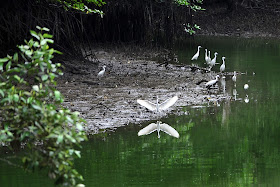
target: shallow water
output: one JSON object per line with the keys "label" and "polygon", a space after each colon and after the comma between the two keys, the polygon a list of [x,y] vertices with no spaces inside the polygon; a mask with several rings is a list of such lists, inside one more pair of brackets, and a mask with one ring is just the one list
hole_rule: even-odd
{"label": "shallow water", "polygon": [[[78,170],[84,177],[86,186],[202,186],[249,186],[253,184],[267,186],[277,186],[280,182],[280,107],[280,83],[280,41],[262,39],[214,38],[203,37],[196,40],[187,45],[180,45],[177,50],[179,55],[179,62],[188,64],[193,63],[204,67],[204,47],[201,51],[201,55],[196,63],[189,60],[196,51],[196,46],[200,45],[209,49],[213,52],[218,51],[218,62],[221,62],[221,57],[226,55],[226,72],[238,71],[236,88],[237,100],[225,101],[218,104],[209,103],[209,107],[204,106],[198,107],[181,107],[186,115],[176,116],[172,115],[162,121],[174,127],[180,134],[181,138],[177,139],[161,132],[161,139],[157,138],[156,132],[146,136],[138,137],[137,132],[150,123],[144,123],[140,126],[131,124],[125,127],[118,128],[115,132],[107,132],[93,136],[89,141],[83,144],[82,158],[75,163]],[[40,175],[25,173],[20,169],[8,166],[1,162],[0,173],[1,186],[50,186],[52,182]],[[231,76],[227,74],[225,95],[232,95],[234,87]],[[249,89],[245,91],[242,87],[245,83],[249,84]],[[243,102],[247,94],[249,99],[248,103]],[[219,65],[212,70],[219,71]]]}

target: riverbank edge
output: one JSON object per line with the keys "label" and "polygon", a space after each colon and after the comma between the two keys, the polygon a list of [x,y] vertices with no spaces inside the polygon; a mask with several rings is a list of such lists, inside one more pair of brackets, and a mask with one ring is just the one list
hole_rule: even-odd
{"label": "riverbank edge", "polygon": [[[209,72],[204,68],[190,65],[176,64],[160,64],[156,61],[152,59],[167,53],[167,51],[154,51],[143,48],[139,48],[133,53],[128,49],[113,47],[115,48],[96,48],[94,52],[101,63],[97,66],[88,61],[83,63],[73,60],[64,63],[75,67],[77,72],[67,70],[64,75],[58,82],[58,88],[65,97],[65,101],[63,105],[73,111],[79,111],[81,115],[87,122],[85,129],[88,134],[95,134],[100,132],[111,131],[118,127],[130,124],[139,124],[146,121],[157,120],[171,114],[182,115],[186,113],[181,108],[185,106],[202,105],[209,103],[210,97],[212,101],[225,99],[219,87],[217,87],[209,92],[205,86],[206,81],[214,79],[217,73],[213,71]],[[158,95],[160,103],[176,95],[179,97],[177,102],[165,112],[158,114],[154,113],[139,105],[136,101],[138,99],[148,100],[155,103]],[[106,71],[104,77],[98,79],[97,75],[103,65],[106,65]],[[198,60],[205,60],[202,54]],[[197,84],[203,80],[204,83]]]}

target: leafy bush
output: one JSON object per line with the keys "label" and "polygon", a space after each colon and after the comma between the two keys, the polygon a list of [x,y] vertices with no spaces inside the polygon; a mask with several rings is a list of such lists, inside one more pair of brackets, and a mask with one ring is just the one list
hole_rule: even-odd
{"label": "leafy bush", "polygon": [[25,45],[18,46],[20,52],[10,56],[0,59],[0,136],[0,144],[8,146],[12,149],[15,150],[21,146],[25,147],[22,159],[23,165],[25,169],[34,171],[37,168],[42,169],[47,168],[49,178],[56,180],[56,184],[75,185],[77,179],[83,180],[82,176],[73,168],[73,159],[81,157],[80,152],[76,149],[81,147],[79,144],[87,138],[83,129],[84,120],[79,117],[79,112],[72,112],[62,107],[63,97],[59,91],[55,89],[56,82],[55,78],[62,74],[60,70],[61,64],[52,62],[51,60],[55,53],[61,53],[49,47],[48,43],[53,43],[52,35],[48,34],[49,29],[36,26],[40,32],[30,31],[33,38],[28,41],[25,41]]}

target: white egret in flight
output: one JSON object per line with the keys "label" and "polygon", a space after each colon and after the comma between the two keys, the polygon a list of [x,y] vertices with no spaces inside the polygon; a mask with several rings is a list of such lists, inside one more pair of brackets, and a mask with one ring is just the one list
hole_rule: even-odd
{"label": "white egret in flight", "polygon": [[171,136],[178,138],[179,138],[179,133],[172,127],[165,123],[160,122],[162,121],[157,121],[157,123],[152,123],[147,126],[139,131],[138,134],[138,136],[147,135],[155,131],[157,131],[158,135],[158,138],[160,138],[160,131],[162,131],[166,133]]}
{"label": "white egret in flight", "polygon": [[200,46],[198,46],[198,50],[196,54],[193,56],[191,60],[197,60],[197,59],[199,56],[200,48],[203,48]]}
{"label": "white egret in flight", "polygon": [[220,66],[220,72],[223,73],[221,72],[225,71],[225,57],[222,57],[223,64]]}
{"label": "white egret in flight", "polygon": [[104,76],[106,66],[104,65],[102,70],[98,73],[97,77],[103,77],[103,74]]}
{"label": "white egret in flight", "polygon": [[217,77],[213,80],[208,81],[205,85],[207,87],[205,88],[211,89],[209,88],[217,83],[220,76],[218,75],[215,76]]}
{"label": "white egret in flight", "polygon": [[157,112],[161,112],[159,111],[165,110],[171,106],[178,100],[178,96],[175,96],[167,100],[160,104],[158,102],[158,95],[157,97],[157,103],[155,104],[150,102],[146,100],[142,100],[138,99],[137,102],[141,105],[152,111]]}

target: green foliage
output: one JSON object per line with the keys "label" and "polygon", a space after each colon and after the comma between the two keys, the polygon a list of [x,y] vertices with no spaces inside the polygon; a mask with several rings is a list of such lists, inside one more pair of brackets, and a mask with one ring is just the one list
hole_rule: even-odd
{"label": "green foliage", "polygon": [[200,6],[198,4],[200,4],[204,3],[203,2],[203,0],[196,0],[196,2],[197,4],[194,3],[190,3],[192,2],[189,0],[175,0],[175,3],[181,6],[185,6],[190,7],[193,11],[202,10],[206,10],[204,9]]}
{"label": "green foliage", "polygon": [[84,120],[79,117],[79,112],[73,112],[62,107],[63,97],[59,91],[55,89],[56,82],[55,78],[62,74],[60,69],[61,64],[52,62],[55,53],[61,53],[50,47],[48,43],[53,43],[52,35],[48,34],[49,29],[36,26],[40,32],[30,31],[33,38],[28,41],[25,41],[25,45],[18,46],[20,52],[10,56],[0,59],[0,123],[0,144],[9,146],[14,150],[21,146],[25,147],[22,161],[25,169],[34,171],[37,168],[47,168],[48,175],[51,179],[55,179],[57,184],[76,185],[76,179],[83,180],[82,176],[73,168],[73,159],[81,157],[80,152],[75,148],[81,148],[80,143],[87,139],[83,128]]}
{"label": "green foliage", "polygon": [[[203,0],[197,0],[193,2],[192,2],[189,0],[175,0],[175,3],[181,6],[185,6],[190,7],[193,11],[197,11],[206,10],[204,9],[200,6],[197,4],[202,4],[203,2]],[[195,29],[200,29],[200,27],[196,24],[192,25],[189,23],[185,24],[183,24],[185,28],[184,27],[185,32],[191,35],[195,34],[196,33]],[[197,3],[194,3],[195,2]]]}
{"label": "green foliage", "polygon": [[191,35],[196,33],[195,29],[199,29],[200,31],[200,27],[197,25],[196,24],[193,26],[188,23],[189,24],[182,24],[186,27],[184,28],[185,32],[189,33]]}
{"label": "green foliage", "polygon": [[85,5],[88,4],[93,4],[98,7],[102,7],[100,6],[107,4],[104,1],[100,0],[86,0],[82,1],[72,0],[56,0],[54,1],[58,2],[63,5],[66,10],[73,9],[75,9],[84,12],[88,14],[89,13],[98,13],[102,18],[104,14],[103,11],[96,9],[92,9]]}

